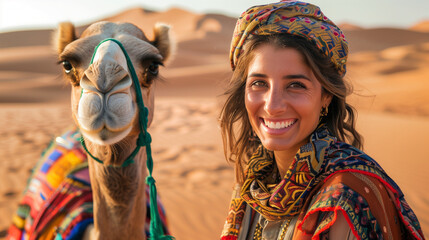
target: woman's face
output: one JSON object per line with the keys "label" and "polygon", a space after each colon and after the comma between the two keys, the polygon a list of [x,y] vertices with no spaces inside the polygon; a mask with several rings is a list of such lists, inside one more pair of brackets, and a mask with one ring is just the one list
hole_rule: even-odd
{"label": "woman's face", "polygon": [[314,131],[318,124],[320,113],[323,106],[328,106],[332,98],[326,94],[322,94],[322,87],[310,68],[305,62],[303,57],[297,50],[290,48],[281,48],[272,46],[268,44],[263,44],[254,50],[254,59],[249,63],[245,91],[245,104],[251,125],[264,146],[269,150],[278,151],[298,151],[299,147],[305,144],[308,140],[309,135]]}

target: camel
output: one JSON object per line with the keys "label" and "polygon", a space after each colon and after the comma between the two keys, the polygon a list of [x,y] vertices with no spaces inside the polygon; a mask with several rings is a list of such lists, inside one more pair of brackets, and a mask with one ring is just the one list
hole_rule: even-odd
{"label": "camel", "polygon": [[[73,23],[60,23],[55,39],[59,62],[64,69],[64,76],[70,83],[72,87],[71,100],[72,116],[75,123],[83,137],[83,142],[88,151],[87,155],[89,176],[92,190],[93,208],[93,224],[87,226],[82,239],[101,239],[105,240],[114,239],[147,239],[144,231],[147,214],[146,209],[146,154],[144,146],[139,150],[129,165],[124,163],[136,148],[140,131],[139,118],[139,108],[137,102],[136,88],[140,89],[144,104],[148,110],[147,127],[152,123],[154,108],[154,86],[158,75],[159,67],[171,56],[172,44],[169,34],[169,27],[161,23],[154,26],[154,39],[150,42],[143,32],[133,24],[123,23],[99,22],[88,27],[78,39]],[[103,39],[114,38],[122,44],[128,54],[139,80],[139,86],[134,85],[127,64],[126,58],[118,43],[114,41],[106,41],[97,46]]]}

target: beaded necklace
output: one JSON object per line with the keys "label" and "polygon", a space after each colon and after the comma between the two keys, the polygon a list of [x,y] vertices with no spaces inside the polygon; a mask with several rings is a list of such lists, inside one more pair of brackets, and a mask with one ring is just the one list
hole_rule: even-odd
{"label": "beaded necklace", "polygon": [[[255,231],[253,238],[253,240],[261,240],[262,238],[262,234],[263,230],[262,227],[259,222],[258,222],[256,226]],[[283,226],[281,230],[281,234],[278,240],[283,240],[287,231],[289,226],[292,219],[290,218],[288,219],[287,219]]]}

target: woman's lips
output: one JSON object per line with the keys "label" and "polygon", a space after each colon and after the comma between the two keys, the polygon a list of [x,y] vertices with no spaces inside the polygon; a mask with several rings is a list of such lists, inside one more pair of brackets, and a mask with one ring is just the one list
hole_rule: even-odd
{"label": "woman's lips", "polygon": [[287,128],[291,126],[296,123],[297,119],[276,120],[274,120],[262,119],[263,122],[266,127],[270,129],[274,129],[277,130]]}

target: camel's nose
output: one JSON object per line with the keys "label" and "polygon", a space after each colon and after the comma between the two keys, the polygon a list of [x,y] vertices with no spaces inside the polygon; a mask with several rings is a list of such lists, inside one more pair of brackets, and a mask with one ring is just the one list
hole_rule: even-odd
{"label": "camel's nose", "polygon": [[85,72],[81,80],[80,84],[84,91],[95,92],[106,94],[112,90],[119,90],[130,87],[132,82],[127,70],[127,63],[124,54],[116,42],[108,41],[103,43],[98,47],[93,59],[93,62]]}

